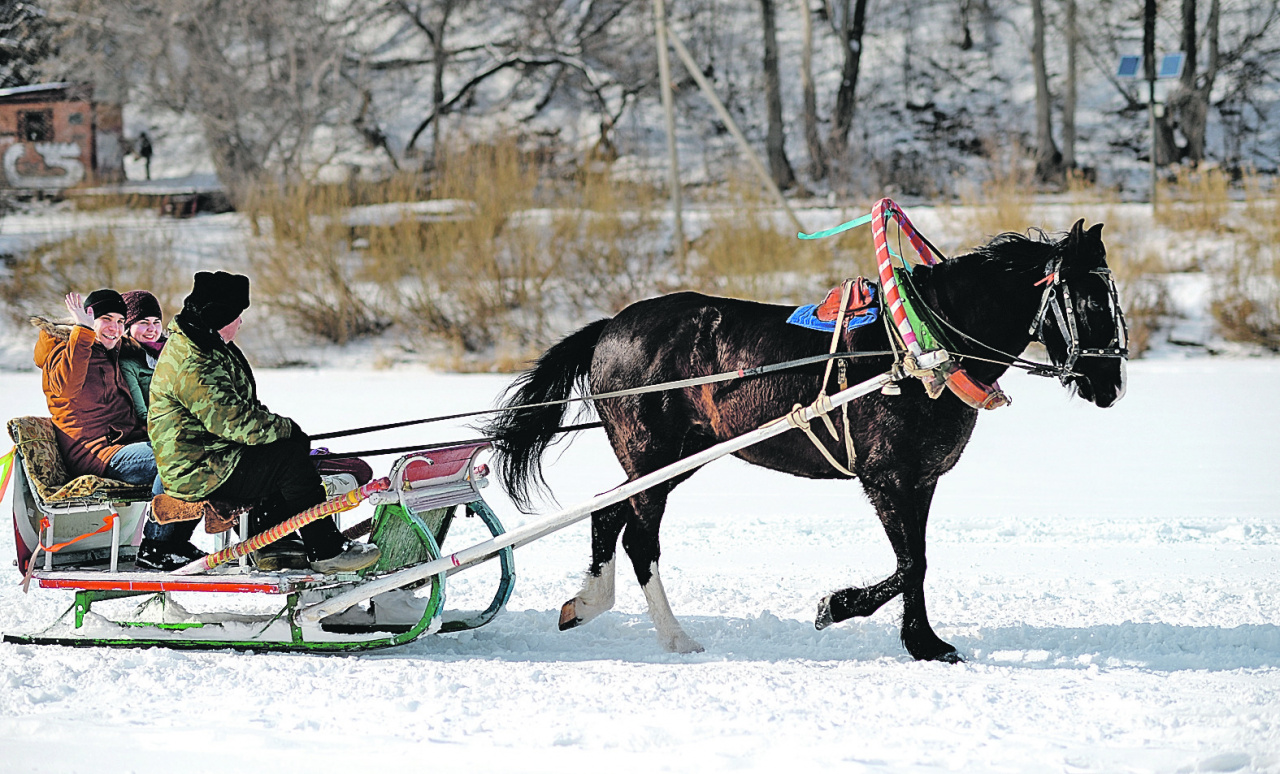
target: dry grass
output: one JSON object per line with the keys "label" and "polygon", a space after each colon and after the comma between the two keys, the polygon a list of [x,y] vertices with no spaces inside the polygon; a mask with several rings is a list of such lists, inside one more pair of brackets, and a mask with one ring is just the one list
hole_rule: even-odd
{"label": "dry grass", "polygon": [[87,294],[95,289],[107,287],[123,292],[135,289],[147,289],[157,297],[168,317],[176,312],[190,279],[175,266],[173,245],[167,235],[156,232],[118,232],[113,229],[99,229],[76,234],[9,257],[8,270],[0,281],[0,299],[13,319],[22,323],[32,314],[61,317],[66,313],[61,301],[67,292],[75,291]]}
{"label": "dry grass", "polygon": [[340,344],[385,330],[393,322],[380,308],[376,285],[359,282],[360,262],[340,236],[339,222],[353,201],[350,189],[338,186],[317,186],[301,183],[284,187],[260,186],[246,195],[246,214],[256,235],[247,248],[257,293],[290,323],[329,342]]}
{"label": "dry grass", "polygon": [[664,205],[663,192],[648,186],[622,183],[610,180],[606,170],[583,171],[568,189],[558,194],[550,225],[549,249],[562,255],[567,304],[581,320],[601,314],[614,314],[636,300],[669,291],[678,286],[677,275],[669,254],[663,247],[662,225],[659,213]]}
{"label": "dry grass", "polygon": [[1275,351],[1280,351],[1280,196],[1272,186],[1250,174],[1245,180],[1246,202],[1245,210],[1249,225],[1235,244],[1229,259],[1214,266],[1210,310],[1224,336],[1229,340],[1258,344]]}
{"label": "dry grass", "polygon": [[957,185],[963,215],[953,212],[949,218],[957,235],[957,243],[977,244],[992,236],[1006,232],[1023,232],[1031,221],[1035,192],[1034,162],[1027,157],[1020,144],[1013,140],[993,140],[986,141],[986,169],[982,181],[976,188],[972,185]]}
{"label": "dry grass", "polygon": [[727,204],[716,209],[711,219],[712,225],[693,245],[686,282],[691,286],[707,292],[768,301],[783,301],[809,297],[823,291],[828,285],[840,281],[832,267],[832,246],[796,239],[793,224],[780,213],[773,201],[765,201],[754,182],[734,178],[729,182]]}
{"label": "dry grass", "polygon": [[1162,318],[1171,312],[1171,303],[1163,278],[1168,272],[1162,257],[1150,251],[1134,252],[1109,245],[1107,262],[1114,274],[1121,297],[1121,305],[1128,323],[1130,358],[1138,358],[1149,348],[1152,337],[1159,327]]}
{"label": "dry grass", "polygon": [[1159,204],[1155,211],[1156,222],[1170,230],[1218,233],[1225,230],[1224,219],[1229,211],[1230,197],[1230,179],[1222,170],[1215,168],[1200,168],[1178,167],[1174,181],[1160,186]]}
{"label": "dry grass", "polygon": [[513,216],[534,206],[539,175],[531,160],[521,153],[512,139],[493,145],[470,146],[445,152],[441,157],[441,172],[433,191],[436,198],[469,200],[473,205],[464,217],[423,224],[418,236],[404,241],[421,245],[415,254],[397,254],[391,266],[385,262],[400,250],[367,256],[366,268],[377,273],[383,286],[398,298],[404,325],[422,334],[447,338],[470,353],[525,339],[539,331],[547,313],[540,301],[541,291],[557,267],[559,257],[542,249],[537,231],[512,222]]}

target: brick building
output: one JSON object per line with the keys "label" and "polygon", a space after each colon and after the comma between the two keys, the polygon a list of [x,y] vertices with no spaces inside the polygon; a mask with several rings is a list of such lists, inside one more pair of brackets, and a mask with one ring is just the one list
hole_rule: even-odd
{"label": "brick building", "polygon": [[34,190],[55,190],[81,185],[96,185],[124,181],[124,144],[122,111],[119,105],[94,103],[92,87],[86,84],[62,82],[0,89],[0,187]]}

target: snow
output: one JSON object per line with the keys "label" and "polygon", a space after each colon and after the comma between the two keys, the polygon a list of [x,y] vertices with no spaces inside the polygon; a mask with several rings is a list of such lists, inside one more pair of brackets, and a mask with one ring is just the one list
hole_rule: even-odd
{"label": "snow", "polygon": [[[813,630],[817,598],[839,587],[879,580],[894,564],[875,515],[855,484],[792,479],[731,460],[716,462],[675,491],[665,524],[662,572],[674,611],[706,653],[679,656],[660,651],[631,571],[621,562],[616,609],[572,632],[556,631],[558,607],[578,589],[590,549],[585,521],[517,551],[517,586],[507,610],[486,628],[357,656],[0,646],[0,771],[310,771],[461,767],[465,770],[836,771],[859,772],[1179,772],[1280,771],[1280,596],[1274,578],[1280,554],[1279,408],[1271,397],[1280,369],[1276,359],[1167,359],[1132,362],[1127,398],[1105,412],[1069,396],[1055,382],[1013,374],[1002,381],[1015,405],[984,415],[960,466],[942,481],[934,504],[927,588],[934,627],[969,659],[961,666],[913,662],[897,640],[898,601],[870,618]],[[509,378],[403,370],[261,370],[263,399],[314,432],[490,406]],[[560,503],[572,504],[618,483],[622,475],[598,430],[548,453],[548,474]],[[70,601],[64,592],[21,593],[12,569],[0,591],[0,632],[32,631],[51,622]],[[2,373],[0,403],[5,417],[45,412],[37,373]],[[351,449],[474,436],[462,426],[426,425],[330,444]],[[487,565],[450,578],[449,599],[464,607],[491,596],[496,571]],[[493,484],[486,497],[510,527],[526,522]],[[449,539],[454,550],[481,536],[465,521]],[[12,536],[0,531],[0,554],[12,554]],[[213,602],[183,597],[192,608]]]}

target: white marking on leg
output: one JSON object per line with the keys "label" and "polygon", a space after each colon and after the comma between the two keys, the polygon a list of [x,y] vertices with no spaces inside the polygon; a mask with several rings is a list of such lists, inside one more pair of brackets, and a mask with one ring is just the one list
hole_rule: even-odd
{"label": "white marking on leg", "polygon": [[642,587],[648,606],[650,616],[655,628],[660,644],[669,652],[688,653],[701,652],[705,649],[685,633],[673,613],[659,577],[658,565],[656,561],[650,566],[651,580]]}
{"label": "white marking on leg", "polygon": [[584,623],[611,609],[615,602],[615,575],[616,557],[601,565],[598,577],[588,571],[579,592],[574,599],[574,612],[579,623]]}

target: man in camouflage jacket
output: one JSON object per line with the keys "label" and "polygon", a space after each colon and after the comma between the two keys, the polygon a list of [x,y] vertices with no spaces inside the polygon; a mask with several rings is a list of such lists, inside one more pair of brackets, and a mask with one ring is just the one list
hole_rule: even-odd
{"label": "man in camouflage jacket", "polygon": [[[183,307],[169,327],[170,337],[159,357],[151,382],[148,427],[165,493],[190,502],[207,499],[255,506],[251,530],[264,530],[326,499],[323,484],[309,457],[310,441],[293,420],[272,412],[258,400],[256,383],[248,361],[233,341],[242,321],[241,314],[249,305],[249,278],[222,272],[199,272]],[[326,517],[299,530],[311,568],[323,572],[348,571],[370,565],[378,558],[376,545],[346,543],[332,520]],[[175,524],[193,530],[195,521]]]}

